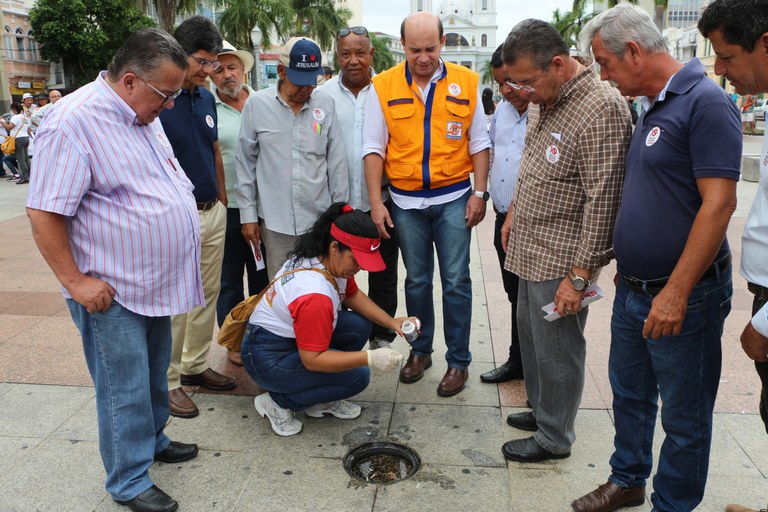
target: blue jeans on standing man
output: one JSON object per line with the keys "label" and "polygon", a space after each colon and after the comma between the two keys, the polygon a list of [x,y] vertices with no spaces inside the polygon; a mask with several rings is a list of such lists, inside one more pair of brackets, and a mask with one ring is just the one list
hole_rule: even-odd
{"label": "blue jeans on standing man", "polygon": [[105,483],[106,489],[114,500],[128,501],[154,485],[147,472],[156,454],[166,449],[171,440],[162,432],[169,417],[169,403],[166,372],[170,361],[171,349],[170,317],[146,317],[132,312],[113,301],[108,311],[91,313],[73,299],[67,299],[70,313],[82,337],[85,357],[95,388],[96,397],[100,452],[107,475]]}
{"label": "blue jeans on standing man", "polygon": [[[249,323],[246,329],[241,350],[242,361],[245,369],[254,381],[269,392],[272,399],[278,406],[295,411],[302,411],[314,405],[346,399],[361,392],[368,386],[370,379],[370,369],[366,366],[338,372],[319,372],[306,369],[302,363],[295,338],[284,338],[256,325]],[[336,324],[331,337],[329,350],[350,351],[360,351],[366,345],[371,329],[371,323],[359,314],[351,311],[339,311]]]}
{"label": "blue jeans on standing man", "polygon": [[721,339],[724,321],[731,308],[732,285],[731,266],[712,278],[699,281],[689,296],[687,309],[680,334],[653,339],[642,336],[644,322],[649,313],[654,296],[630,289],[623,278],[619,276],[611,324],[611,346],[609,360],[609,375],[614,398],[613,405],[615,424],[614,452],[610,461],[612,469],[610,481],[625,488],[644,487],[651,472],[653,461],[652,446],[659,396],[661,400],[661,421],[666,437],[662,445],[651,497],[654,512],[693,511],[703,498],[707,477],[712,433],[713,413],[721,369]]}
{"label": "blue jeans on standing man", "polygon": [[446,358],[449,368],[466,369],[471,361],[469,341],[472,307],[472,285],[469,273],[469,256],[472,231],[467,227],[465,218],[467,201],[472,193],[468,190],[463,196],[447,203],[430,206],[424,209],[402,209],[393,203],[392,218],[398,232],[400,248],[406,270],[405,291],[407,314],[419,318],[422,324],[420,336],[412,344],[412,353],[416,355],[432,354],[435,328],[434,299],[433,292],[434,253],[436,249],[442,287],[444,334],[447,349]]}

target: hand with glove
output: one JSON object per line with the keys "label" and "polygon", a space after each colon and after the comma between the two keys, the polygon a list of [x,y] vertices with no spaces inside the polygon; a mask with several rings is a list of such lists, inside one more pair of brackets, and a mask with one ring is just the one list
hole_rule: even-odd
{"label": "hand with glove", "polygon": [[398,369],[403,359],[403,355],[397,351],[389,348],[380,348],[372,350],[367,350],[368,366],[384,372],[390,372]]}

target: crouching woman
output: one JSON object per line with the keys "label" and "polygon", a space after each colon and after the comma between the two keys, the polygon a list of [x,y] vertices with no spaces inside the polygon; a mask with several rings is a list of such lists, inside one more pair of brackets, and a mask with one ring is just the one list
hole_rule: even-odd
{"label": "crouching woman", "polygon": [[[362,351],[370,334],[372,321],[403,334],[400,327],[405,318],[392,318],[357,287],[354,276],[361,269],[375,272],[385,269],[379,250],[379,230],[366,214],[344,203],[335,203],[317,219],[311,229],[297,240],[293,252],[281,269],[249,319],[241,350],[243,364],[250,376],[268,392],[255,397],[255,408],[260,415],[268,418],[275,433],[284,437],[301,432],[302,423],[294,414],[301,410],[311,417],[329,415],[343,419],[353,419],[361,414],[360,406],[344,400],[363,391],[369,384],[371,366],[384,371],[398,369],[403,356],[397,351],[387,348]],[[340,311],[340,305],[347,306],[351,311]]]}

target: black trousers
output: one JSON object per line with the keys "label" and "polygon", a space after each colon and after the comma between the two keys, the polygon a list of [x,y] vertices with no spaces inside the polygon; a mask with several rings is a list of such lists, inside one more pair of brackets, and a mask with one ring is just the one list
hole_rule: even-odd
{"label": "black trousers", "polygon": [[509,352],[509,361],[518,366],[522,366],[520,351],[520,345],[516,314],[517,310],[517,302],[519,281],[519,277],[513,273],[505,270],[504,265],[506,254],[501,242],[501,229],[507,214],[498,212],[496,216],[494,230],[494,245],[499,262],[502,278],[503,285],[509,301],[511,305],[511,317],[512,325],[511,340]]}
{"label": "black trousers", "polygon": [[[388,228],[389,239],[382,238],[379,250],[386,267],[384,271],[369,273],[368,282],[368,295],[372,300],[376,304],[391,316],[396,316],[398,301],[397,291],[398,277],[398,258],[399,254],[397,234],[396,228]],[[373,323],[370,339],[377,338],[392,342],[397,334],[393,331]],[[391,215],[391,199],[388,199],[385,203]]]}

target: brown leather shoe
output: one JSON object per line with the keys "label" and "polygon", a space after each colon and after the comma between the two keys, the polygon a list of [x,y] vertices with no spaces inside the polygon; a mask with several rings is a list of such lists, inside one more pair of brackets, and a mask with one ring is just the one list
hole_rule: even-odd
{"label": "brown leather shoe", "polygon": [[200,374],[194,375],[187,375],[181,374],[180,379],[182,385],[189,386],[201,386],[211,390],[229,390],[235,388],[236,384],[234,380],[231,378],[216,372],[210,368],[208,368]]}
{"label": "brown leather shoe", "polygon": [[455,395],[462,391],[464,389],[468,376],[468,369],[463,369],[449,368],[445,374],[437,389],[437,394],[440,396],[447,397]]}
{"label": "brown leather shoe", "polygon": [[645,501],[645,487],[629,488],[624,488],[610,481],[601,485],[595,490],[571,503],[572,508],[577,512],[611,512],[623,507],[632,507],[642,505]]}
{"label": "brown leather shoe", "polygon": [[235,366],[242,367],[243,365],[240,352],[228,351],[227,354],[228,361]]}
{"label": "brown leather shoe", "polygon": [[431,355],[418,355],[411,353],[408,358],[406,365],[401,369],[399,377],[400,382],[408,384],[418,381],[423,377],[424,371],[432,366]]}
{"label": "brown leather shoe", "polygon": [[195,404],[182,388],[181,387],[170,390],[169,389],[170,415],[181,418],[192,418],[198,415],[199,411]]}

